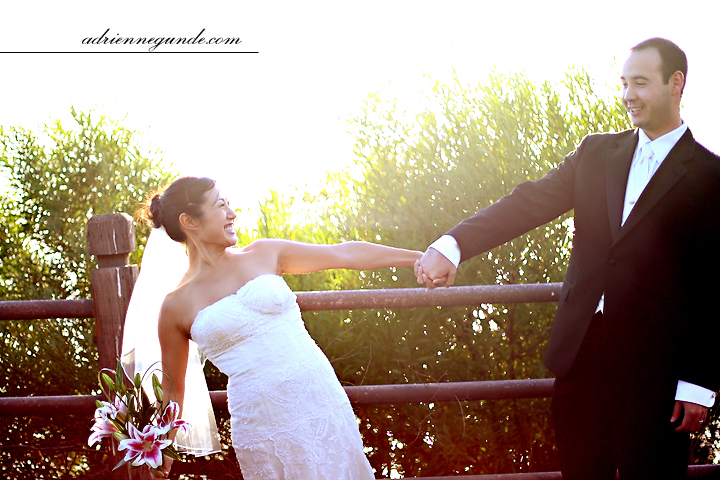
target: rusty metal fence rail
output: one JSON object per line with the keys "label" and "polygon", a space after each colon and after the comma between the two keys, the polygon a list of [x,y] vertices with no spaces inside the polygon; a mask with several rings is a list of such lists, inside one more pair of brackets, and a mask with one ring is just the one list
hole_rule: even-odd
{"label": "rusty metal fence rail", "polygon": [[80,300],[34,300],[12,301],[4,301],[0,302],[0,320],[27,320],[61,318],[94,318],[93,300],[89,299],[82,299]]}
{"label": "rusty metal fence rail", "polygon": [[[358,386],[344,386],[351,403],[360,405],[413,403],[428,402],[471,401],[528,398],[546,398],[552,395],[553,379],[529,379],[474,382],[458,382],[414,384]],[[45,396],[11,397],[0,398],[0,413],[11,415],[30,415],[47,416],[77,414],[86,414],[91,415],[95,408],[95,400],[102,397],[91,395],[75,395],[73,396]],[[214,410],[227,411],[227,391],[212,391],[210,395]]]}
{"label": "rusty metal fence rail", "polygon": [[[560,282],[544,284],[466,286],[429,290],[422,288],[386,289],[307,292],[296,292],[298,303],[302,311],[313,311],[380,308],[405,308],[431,306],[447,307],[452,306],[507,303],[557,302],[561,286]],[[79,300],[39,300],[5,301],[0,302],[0,320],[24,320],[62,318],[95,318],[92,298]]]}

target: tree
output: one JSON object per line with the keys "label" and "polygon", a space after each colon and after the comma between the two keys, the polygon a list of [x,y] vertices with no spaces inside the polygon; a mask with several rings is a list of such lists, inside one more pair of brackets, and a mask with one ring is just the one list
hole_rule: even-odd
{"label": "tree", "polygon": [[[283,199],[273,194],[265,204],[254,236],[274,236],[319,242],[363,240],[422,250],[448,228],[509,192],[518,183],[537,178],[555,166],[589,133],[625,130],[630,125],[619,101],[599,94],[585,71],[569,70],[561,83],[535,82],[520,74],[494,74],[478,86],[465,86],[456,77],[449,83],[434,82],[423,109],[412,118],[396,110],[394,103],[371,94],[364,111],[350,122],[356,137],[356,176],[341,172],[330,176],[325,188],[318,194],[305,196],[304,205],[313,205],[312,213],[299,219],[298,197]],[[315,312],[304,314],[310,333],[328,355],[343,384],[377,384],[533,378],[550,377],[541,361],[555,309],[554,303],[338,312]],[[371,463],[379,473],[399,472],[407,476],[500,473],[556,469],[547,399],[526,400],[370,406],[356,407]],[[563,279],[572,243],[572,219],[567,215],[463,264],[458,273],[456,285],[559,282]],[[330,272],[287,278],[293,290],[417,287],[410,270],[365,272]]]}
{"label": "tree", "polygon": [[[8,190],[0,195],[0,297],[5,300],[26,299],[90,298],[90,271],[94,266],[87,251],[85,229],[88,219],[95,214],[137,211],[147,194],[171,181],[172,175],[138,145],[135,133],[104,117],[72,110],[73,125],[67,126],[58,121],[37,133],[18,127],[0,128],[0,177],[5,177]],[[81,319],[0,322],[0,396],[88,394],[97,391],[97,349],[94,342],[94,321]],[[86,444],[90,418],[7,418],[0,449],[1,469],[16,478],[70,478],[86,469],[85,455],[95,454],[78,446]],[[138,225],[137,237],[138,247],[145,244],[148,226]],[[140,247],[132,260],[137,264],[141,253]]]}

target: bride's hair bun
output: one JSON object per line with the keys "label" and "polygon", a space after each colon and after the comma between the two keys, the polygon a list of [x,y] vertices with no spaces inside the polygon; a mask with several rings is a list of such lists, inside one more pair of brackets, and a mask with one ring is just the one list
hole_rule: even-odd
{"label": "bride's hair bun", "polygon": [[186,241],[186,236],[180,225],[179,216],[184,213],[198,219],[202,217],[202,206],[205,201],[205,194],[215,186],[215,181],[209,178],[191,177],[182,177],[173,182],[163,191],[156,193],[147,203],[145,209],[145,218],[152,222],[155,228],[165,227],[168,234],[173,240],[183,243]]}
{"label": "bride's hair bun", "polygon": [[152,198],[150,204],[148,208],[149,212],[148,218],[152,221],[154,227],[159,228],[163,225],[163,221],[164,213],[160,196],[156,194]]}

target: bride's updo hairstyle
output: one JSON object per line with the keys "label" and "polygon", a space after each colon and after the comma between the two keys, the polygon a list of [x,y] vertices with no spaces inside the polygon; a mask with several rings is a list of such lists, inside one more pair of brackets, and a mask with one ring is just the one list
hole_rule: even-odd
{"label": "bride's updo hairstyle", "polygon": [[216,182],[210,178],[190,177],[181,177],[168,186],[165,190],[154,195],[149,202],[146,209],[146,215],[155,228],[165,227],[166,232],[172,240],[182,243],[186,243],[186,236],[180,226],[179,216],[184,213],[199,220],[202,216],[202,206],[205,201],[205,194],[213,188]]}

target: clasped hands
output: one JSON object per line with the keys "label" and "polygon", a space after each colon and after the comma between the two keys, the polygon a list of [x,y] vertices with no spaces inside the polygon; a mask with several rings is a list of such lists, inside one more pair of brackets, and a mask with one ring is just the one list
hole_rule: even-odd
{"label": "clasped hands", "polygon": [[415,274],[418,284],[424,285],[429,289],[433,289],[439,286],[449,287],[454,283],[456,272],[456,266],[435,248],[428,248],[421,258],[415,262],[414,267]]}

